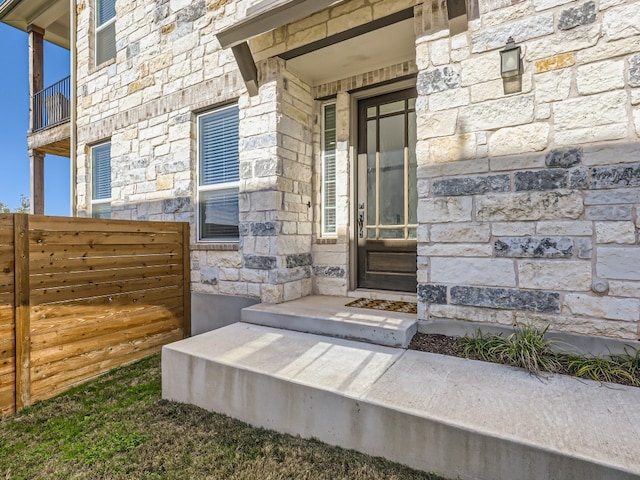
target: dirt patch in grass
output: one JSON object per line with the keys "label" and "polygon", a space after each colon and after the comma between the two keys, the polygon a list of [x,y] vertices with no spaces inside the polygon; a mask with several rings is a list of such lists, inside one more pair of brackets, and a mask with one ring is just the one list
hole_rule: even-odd
{"label": "dirt patch in grass", "polygon": [[242,479],[250,480],[301,479],[406,479],[445,480],[440,477],[411,469],[382,459],[330,446],[316,440],[307,440],[252,427],[239,421],[195,407],[161,400],[161,389],[159,356],[157,355],[115,371],[56,398],[36,405],[15,416],[0,420],[0,478],[15,479]]}

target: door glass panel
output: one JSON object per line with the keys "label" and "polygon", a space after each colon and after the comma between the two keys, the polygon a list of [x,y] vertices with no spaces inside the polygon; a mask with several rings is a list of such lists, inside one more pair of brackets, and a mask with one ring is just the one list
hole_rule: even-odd
{"label": "door glass panel", "polygon": [[399,228],[397,229],[381,229],[380,232],[380,238],[385,239],[404,239],[404,228]]}
{"label": "door glass panel", "polygon": [[367,231],[367,238],[372,239],[376,239],[376,229],[374,228],[368,228]]}
{"label": "door glass panel", "polygon": [[367,118],[375,117],[376,115],[376,107],[374,106],[370,107],[368,107],[367,112]]}
{"label": "door glass panel", "polygon": [[411,109],[415,109],[416,98],[411,98],[409,99],[408,100],[408,108]]}
{"label": "door glass panel", "polygon": [[379,196],[379,207],[380,225],[393,225],[404,224],[404,205],[405,201],[404,190],[404,114],[380,119],[380,156],[379,181],[380,185]]}
{"label": "door glass panel", "polygon": [[380,115],[382,115],[399,112],[403,112],[404,110],[405,101],[403,100],[394,102],[380,105]]}
{"label": "door glass panel", "polygon": [[377,223],[376,218],[376,153],[376,120],[371,120],[367,122],[367,203],[366,207],[367,211],[367,224],[374,225]]}
{"label": "door glass panel", "polygon": [[408,149],[409,153],[408,177],[409,179],[409,224],[417,224],[417,206],[418,202],[417,179],[417,161],[415,147],[417,139],[416,128],[416,116],[415,112],[408,112],[408,139],[410,148]]}
{"label": "door glass panel", "polygon": [[417,233],[416,228],[410,228],[408,234],[409,232],[408,238],[411,239],[416,239],[417,237]]}

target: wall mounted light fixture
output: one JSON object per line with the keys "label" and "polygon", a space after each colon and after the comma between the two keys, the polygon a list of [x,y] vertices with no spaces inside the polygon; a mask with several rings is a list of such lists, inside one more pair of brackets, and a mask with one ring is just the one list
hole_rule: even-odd
{"label": "wall mounted light fixture", "polygon": [[523,66],[521,58],[521,47],[515,44],[513,37],[509,37],[509,38],[504,49],[500,51],[501,63],[501,75],[503,79],[504,93],[507,94],[522,92],[522,82]]}

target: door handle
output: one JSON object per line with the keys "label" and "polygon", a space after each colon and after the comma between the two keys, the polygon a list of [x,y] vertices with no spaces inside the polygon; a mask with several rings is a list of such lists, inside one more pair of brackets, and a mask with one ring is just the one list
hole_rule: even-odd
{"label": "door handle", "polygon": [[364,203],[360,203],[359,205],[358,214],[358,237],[360,238],[364,238],[364,216],[365,214]]}

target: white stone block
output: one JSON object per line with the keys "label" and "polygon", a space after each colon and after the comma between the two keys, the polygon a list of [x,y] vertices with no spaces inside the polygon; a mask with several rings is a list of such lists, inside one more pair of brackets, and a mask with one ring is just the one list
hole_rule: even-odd
{"label": "white stone block", "polygon": [[435,283],[444,283],[458,285],[472,285],[512,287],[516,286],[514,263],[512,259],[466,258],[434,257],[431,260],[431,281]]}
{"label": "white stone block", "polygon": [[418,206],[418,223],[464,222],[471,221],[472,207],[472,197],[461,196],[459,197],[447,197],[420,199]]}
{"label": "white stone block", "polygon": [[618,123],[626,116],[627,94],[623,91],[615,91],[567,100],[554,104],[554,119],[557,130],[567,130],[581,128],[588,128],[601,125],[605,125]]}
{"label": "white stone block", "polygon": [[450,243],[467,242],[488,242],[491,236],[491,224],[485,223],[471,222],[473,223],[459,223],[451,224],[447,223],[441,224],[432,224],[430,230],[430,237],[432,242]]}
{"label": "white stone block", "polygon": [[418,245],[418,254],[428,257],[432,257],[436,256],[441,257],[490,257],[493,253],[493,247],[489,244],[475,244],[453,243],[441,243],[443,244],[429,245]]}
{"label": "white stone block", "polygon": [[592,267],[590,261],[577,261],[558,259],[556,260],[518,260],[518,265],[519,287],[524,288],[546,290],[577,291],[589,291],[592,279]]}
{"label": "white stone block", "polygon": [[568,99],[570,93],[572,77],[572,72],[570,68],[559,69],[534,75],[535,93],[537,102],[551,102]]}
{"label": "white stone block", "polygon": [[506,194],[487,194],[476,199],[476,219],[483,221],[527,221],[561,219],[578,219],[584,210],[581,192],[559,191],[529,192]]}
{"label": "white stone block", "polygon": [[640,300],[636,299],[619,299],[606,296],[601,297],[585,294],[566,294],[564,305],[573,315],[584,315],[592,317],[609,319],[613,320],[636,321],[640,320]]}
{"label": "white stone block", "polygon": [[589,221],[542,221],[537,223],[536,233],[539,235],[560,236],[591,236],[593,233],[593,223]]}
{"label": "white stone block", "polygon": [[463,306],[444,305],[432,304],[429,309],[429,315],[430,319],[451,319],[475,322],[487,323],[505,325],[511,325],[513,322],[513,312],[511,311]]}
{"label": "white stone block", "polygon": [[473,85],[491,80],[500,78],[500,59],[499,52],[495,51],[486,54],[474,56],[473,58],[461,62],[460,76],[460,82],[462,86],[468,86]]}
{"label": "white stone block", "polygon": [[611,40],[636,36],[640,35],[640,10],[636,2],[611,9],[604,13],[602,24],[602,29],[604,34]]}
{"label": "white stone block", "polygon": [[582,66],[577,69],[577,74],[576,78],[578,91],[581,95],[586,95],[624,88],[625,84],[624,75],[624,60],[610,60],[586,65]]}
{"label": "white stone block", "polygon": [[457,110],[448,110],[446,111],[440,111],[435,113],[421,114],[417,116],[417,132],[418,138],[425,139],[452,135],[456,132],[457,118]]}
{"label": "white stone block", "polygon": [[534,97],[530,94],[525,96],[516,96],[508,97],[460,108],[458,116],[458,123],[460,132],[470,132],[495,129],[505,127],[509,127],[532,122],[534,115]]}
{"label": "white stone block", "polygon": [[625,221],[607,221],[605,222],[595,222],[596,232],[596,240],[598,244],[608,244],[612,243],[623,244],[636,244],[636,228],[633,221],[623,222]]}
{"label": "white stone block", "polygon": [[[555,144],[558,146],[574,146],[580,144],[622,139],[628,137],[628,127],[627,123],[612,124],[566,130],[557,130],[554,134]],[[623,121],[625,118],[621,118]]]}
{"label": "white stone block", "polygon": [[509,155],[523,153],[527,153],[544,150],[548,146],[549,126],[547,123],[534,123],[522,126],[502,128],[493,133],[489,139],[489,154],[493,156]]}
{"label": "white stone block", "polygon": [[535,222],[513,222],[494,222],[490,224],[494,236],[529,236],[535,234]]}

